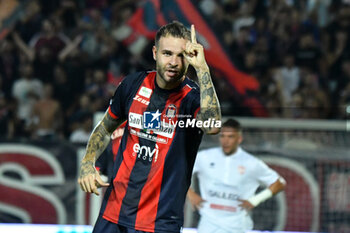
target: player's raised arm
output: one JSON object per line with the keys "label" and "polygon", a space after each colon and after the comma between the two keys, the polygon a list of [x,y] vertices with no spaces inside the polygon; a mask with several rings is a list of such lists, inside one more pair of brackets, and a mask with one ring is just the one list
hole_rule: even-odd
{"label": "player's raised arm", "polygon": [[[204,121],[210,119],[217,120],[221,120],[221,113],[220,106],[211,78],[210,71],[205,59],[203,46],[197,43],[196,39],[196,35],[194,25],[191,25],[191,42],[186,43],[185,57],[188,61],[194,68],[196,71],[199,83],[200,91],[200,111],[197,116],[197,119]],[[221,128],[206,128],[202,127],[203,131],[208,134],[215,134],[219,132]]]}
{"label": "player's raised arm", "polygon": [[103,118],[94,129],[89,139],[86,150],[86,154],[82,160],[80,170],[80,174],[78,179],[81,189],[86,192],[93,193],[99,195],[97,188],[104,186],[108,186],[109,184],[103,182],[100,176],[95,167],[95,162],[105,149],[110,141],[110,137],[114,130],[121,124],[123,120],[119,119],[118,120],[114,119],[106,112]]}

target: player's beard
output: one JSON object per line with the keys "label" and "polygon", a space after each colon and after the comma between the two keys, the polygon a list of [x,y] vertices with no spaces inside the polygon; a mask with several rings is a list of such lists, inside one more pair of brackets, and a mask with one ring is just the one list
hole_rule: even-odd
{"label": "player's beard", "polygon": [[[159,64],[157,64],[157,73],[162,80],[164,80],[167,84],[171,85],[175,85],[176,83],[180,83],[180,81],[184,76],[187,72],[187,68],[189,67],[184,67],[181,69],[169,67],[162,66]],[[165,74],[172,71],[175,71],[175,75],[171,77]]]}

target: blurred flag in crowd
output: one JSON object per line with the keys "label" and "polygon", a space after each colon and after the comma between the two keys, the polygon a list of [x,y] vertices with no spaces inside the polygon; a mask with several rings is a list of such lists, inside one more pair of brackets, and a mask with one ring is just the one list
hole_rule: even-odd
{"label": "blurred flag in crowd", "polygon": [[5,1],[0,1],[0,40],[4,38],[8,33],[9,32],[9,28],[12,26],[19,16],[18,11],[19,13],[19,2],[16,0],[7,0]]}

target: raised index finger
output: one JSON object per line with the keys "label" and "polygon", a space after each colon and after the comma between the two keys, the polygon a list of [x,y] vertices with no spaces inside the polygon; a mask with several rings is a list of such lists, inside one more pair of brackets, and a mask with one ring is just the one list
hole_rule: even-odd
{"label": "raised index finger", "polygon": [[192,23],[191,28],[191,42],[193,43],[197,43],[196,38],[196,34],[194,25]]}

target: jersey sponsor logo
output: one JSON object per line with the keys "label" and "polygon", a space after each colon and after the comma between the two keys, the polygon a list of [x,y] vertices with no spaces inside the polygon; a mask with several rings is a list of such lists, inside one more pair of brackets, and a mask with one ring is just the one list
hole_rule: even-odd
{"label": "jersey sponsor logo", "polygon": [[208,195],[211,197],[220,198],[218,199],[234,200],[238,200],[239,196],[237,194],[229,193],[228,193],[221,191],[208,190]]}
{"label": "jersey sponsor logo", "polygon": [[143,104],[148,105],[149,105],[150,101],[146,100],[138,95],[134,95],[136,96],[132,99],[135,100]]}
{"label": "jersey sponsor logo", "polygon": [[167,138],[172,138],[174,134],[175,130],[176,124],[167,123],[164,121],[160,121],[160,127],[158,128],[152,129],[154,128],[146,128],[144,126],[143,119],[144,121],[143,115],[131,112],[130,114],[129,112],[129,126],[135,128],[144,130],[145,129],[147,134],[150,134],[156,136],[156,135],[160,135]]}
{"label": "jersey sponsor logo", "polygon": [[129,126],[132,127],[140,129],[144,129],[142,128],[143,120],[142,115],[140,114],[134,113],[130,113],[129,116],[129,120],[128,118],[129,124]]}
{"label": "jersey sponsor logo", "polygon": [[210,204],[210,208],[218,210],[228,211],[231,212],[236,212],[237,210],[237,208],[232,206],[221,205],[217,204]]}
{"label": "jersey sponsor logo", "polygon": [[142,138],[155,142],[159,143],[166,144],[168,143],[168,139],[166,138],[156,136],[158,135],[151,134],[141,131],[137,131],[131,128],[130,131],[130,133],[138,137]]}
{"label": "jersey sponsor logo", "polygon": [[144,112],[143,117],[144,122],[143,125],[144,129],[159,129],[161,126],[161,117],[160,119],[161,114],[158,109],[157,111],[149,112]]}
{"label": "jersey sponsor logo", "polygon": [[145,145],[142,146],[141,147],[139,143],[135,143],[133,146],[133,156],[137,156],[137,158],[144,160],[149,160],[147,161],[152,162],[153,157],[154,158],[154,162],[156,162],[158,157],[159,152],[159,148],[157,144],[156,143],[155,148],[151,149],[151,148]]}
{"label": "jersey sponsor logo", "polygon": [[161,123],[161,125],[159,129],[155,129],[152,131],[157,134],[168,138],[172,138],[174,134],[176,125],[172,124],[165,123],[163,120]]}
{"label": "jersey sponsor logo", "polygon": [[142,86],[138,94],[144,97],[149,98],[150,98],[150,97],[152,93],[152,89]]}

